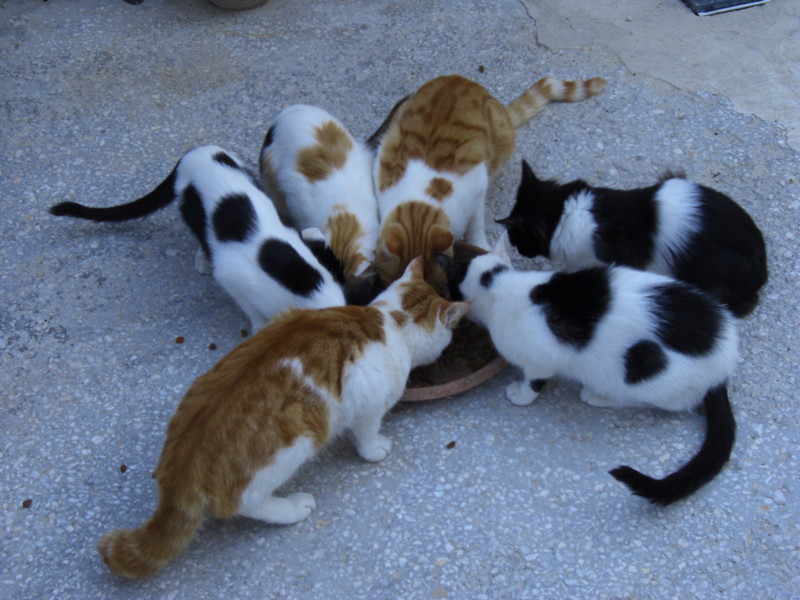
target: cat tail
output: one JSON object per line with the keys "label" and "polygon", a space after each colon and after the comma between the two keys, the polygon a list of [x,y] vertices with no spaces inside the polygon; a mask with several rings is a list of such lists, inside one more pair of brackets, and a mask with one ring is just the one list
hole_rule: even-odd
{"label": "cat tail", "polygon": [[171,491],[161,491],[158,506],[148,521],[138,529],[130,530],[115,530],[103,536],[98,542],[97,549],[109,569],[118,575],[134,578],[151,575],[163,568],[168,562],[183,551],[204,520],[205,500],[202,492],[183,489]]}
{"label": "cat tail", "polygon": [[634,494],[645,498],[655,504],[665,506],[683,498],[691,494],[710,481],[718,474],[729,459],[735,438],[735,421],[729,400],[726,386],[723,384],[707,392],[704,403],[707,425],[706,437],[700,450],[693,458],[676,472],[660,480],[649,477],[627,466],[621,466],[609,472],[612,476],[628,486]]}
{"label": "cat tail", "polygon": [[62,202],[51,207],[49,212],[56,216],[68,216],[101,222],[117,222],[146,216],[168,205],[177,197],[175,193],[176,166],[167,178],[148,194],[138,199],[122,205],[100,208],[86,206],[75,202]]}
{"label": "cat tail", "polygon": [[506,107],[514,128],[519,127],[538,114],[551,102],[577,102],[588,98],[600,93],[605,85],[605,79],[596,77],[581,81],[567,81],[550,77],[546,77],[537,81],[526,91]]}

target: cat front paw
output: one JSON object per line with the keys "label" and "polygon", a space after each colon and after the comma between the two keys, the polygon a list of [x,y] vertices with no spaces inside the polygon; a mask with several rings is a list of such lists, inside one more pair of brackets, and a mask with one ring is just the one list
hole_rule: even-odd
{"label": "cat front paw", "polygon": [[205,275],[209,275],[212,273],[212,269],[211,264],[202,248],[198,248],[195,257],[195,267],[197,271],[201,274]]}
{"label": "cat front paw", "polygon": [[538,397],[539,393],[534,391],[527,380],[516,382],[514,382],[506,387],[506,397],[514,404],[520,406],[525,406],[530,404]]}
{"label": "cat front paw", "polygon": [[316,502],[314,496],[309,493],[296,492],[286,497],[291,503],[295,510],[293,522],[299,522],[309,517],[316,507]]}
{"label": "cat front paw", "polygon": [[390,452],[392,447],[392,443],[390,439],[380,434],[378,434],[375,438],[368,443],[359,444],[357,448],[359,455],[365,460],[372,462],[376,462],[384,460]]}

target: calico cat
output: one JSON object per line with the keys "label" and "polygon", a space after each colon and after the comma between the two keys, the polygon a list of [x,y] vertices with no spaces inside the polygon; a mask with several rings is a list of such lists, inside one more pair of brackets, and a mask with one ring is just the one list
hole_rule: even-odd
{"label": "calico cat", "polygon": [[507,228],[511,242],[525,257],[545,256],[569,269],[612,263],[669,275],[697,286],[720,299],[738,317],[747,316],[758,304],[759,290],[767,281],[767,260],[763,235],[745,210],[724,194],[677,176],[668,176],[656,185],[642,189],[620,190],[592,187],[580,179],[566,184],[538,179],[527,162],[523,161],[522,176],[515,205],[509,217],[497,221]]}
{"label": "calico cat", "polygon": [[679,412],[703,403],[708,424],[705,441],[697,454],[679,470],[659,481],[628,467],[619,467],[610,473],[628,486],[634,493],[662,506],[684,498],[715,477],[730,457],[735,435],[735,423],[725,384],[734,371],[738,355],[736,326],[733,317],[716,299],[693,286],[659,274],[607,265],[570,272],[522,272],[511,269],[504,234],[492,252],[475,258],[466,266],[441,255],[437,258],[447,270],[452,297],[472,301],[468,317],[487,328],[499,353],[508,361],[523,368],[524,380],[510,384],[505,393],[514,404],[527,405],[537,397],[549,377],[562,376],[578,380],[583,386],[580,399],[593,406],[618,407],[644,406]]}
{"label": "calico cat", "polygon": [[316,310],[296,309],[284,312],[235,349],[193,383],[171,419],[155,475],[159,489],[158,508],[140,529],[113,531],[99,540],[98,550],[109,569],[122,576],[141,577],[158,571],[185,548],[207,514],[223,518],[240,515],[278,524],[291,524],[307,518],[315,507],[314,496],[302,492],[279,498],[272,494],[328,442],[348,427],[353,432],[359,456],[371,462],[386,458],[392,443],[379,433],[382,416],[399,400],[411,368],[434,361],[452,339],[452,330],[468,309],[468,303],[444,301],[424,280],[421,260],[411,262],[402,278],[389,287],[368,307],[347,306]]}
{"label": "calico cat", "polygon": [[325,242],[342,263],[346,283],[351,284],[371,273],[379,225],[377,204],[372,183],[372,152],[363,144],[355,140],[338,120],[321,108],[305,105],[292,105],[280,112],[267,132],[260,155],[260,170],[263,184],[272,198],[282,206],[298,229],[318,228],[324,233]]}
{"label": "calico cat", "polygon": [[202,146],[189,151],[182,157],[168,177],[147,195],[124,205],[102,208],[87,207],[73,202],[64,202],[51,207],[50,212],[58,216],[64,215],[97,221],[120,221],[146,216],[179,198],[181,215],[200,243],[195,265],[202,272],[208,272],[209,266],[220,285],[234,298],[250,319],[253,331],[260,329],[272,315],[289,307],[318,308],[346,304],[341,288],[302,240],[298,232],[282,224],[271,201],[254,183],[238,159],[218,146]]}
{"label": "calico cat", "polygon": [[542,110],[551,101],[579,101],[599,93],[606,82],[599,77],[577,82],[546,78],[539,80],[506,108],[477,83],[457,75],[436,78],[424,84],[413,95],[398,102],[387,119],[368,142],[377,149],[373,175],[381,223],[376,251],[376,267],[382,281],[387,284],[397,277],[412,258],[421,255],[426,260],[426,271],[437,286],[445,282],[433,256],[438,252],[450,252],[453,241],[464,237],[466,242],[488,249],[484,228],[484,205],[489,179],[508,159],[515,144],[515,130]]}

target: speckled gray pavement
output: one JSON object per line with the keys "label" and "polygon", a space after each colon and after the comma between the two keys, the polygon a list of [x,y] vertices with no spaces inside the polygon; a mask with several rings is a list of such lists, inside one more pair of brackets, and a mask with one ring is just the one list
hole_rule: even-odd
{"label": "speckled gray pavement", "polygon": [[[784,0],[703,21],[709,36],[687,37],[699,20],[677,0],[596,2],[609,7],[601,23],[577,2],[272,0],[260,8],[240,13],[222,11],[201,0],[124,2],[0,0],[1,187],[0,248],[1,505],[0,598],[405,598],[799,598],[798,387],[800,160],[787,132],[796,131],[798,42],[798,3]],[[611,411],[582,405],[572,383],[553,385],[536,404],[522,408],[509,404],[502,389],[518,375],[512,367],[473,391],[437,401],[400,405],[386,420],[384,432],[394,440],[393,452],[382,464],[363,463],[345,437],[286,486],[315,494],[318,508],[306,522],[282,528],[247,519],[209,520],[184,554],[153,578],[134,582],[110,575],[94,550],[98,536],[113,528],[139,525],[155,506],[154,468],[168,419],[189,383],[239,342],[248,320],[213,281],[193,270],[195,242],[173,207],[129,224],[101,225],[51,217],[46,208],[65,199],[106,206],[139,197],[163,178],[183,152],[199,144],[217,143],[254,165],[269,120],[287,103],[319,104],[339,117],[357,137],[370,134],[396,100],[433,76],[448,73],[471,76],[507,103],[540,76],[607,78],[604,94],[584,103],[555,105],[518,131],[517,151],[490,188],[488,216],[505,216],[513,201],[522,156],[547,176],[621,187],[651,184],[665,168],[683,168],[690,177],[730,194],[748,209],[767,236],[771,276],[757,311],[741,323],[742,359],[730,388],[740,429],[731,462],[713,482],[690,498],[664,510],[649,506],[611,478],[606,470],[627,463],[656,476],[674,469],[696,450],[704,433],[702,416],[651,411]],[[771,85],[789,92],[780,124],[749,114],[732,94],[773,96]],[[627,38],[663,40],[665,28],[672,43],[646,44],[657,60],[643,67],[622,50]],[[739,72],[741,88],[726,95],[711,84]],[[679,74],[694,71],[690,83],[676,81],[659,69],[666,65]],[[735,59],[761,47],[772,51],[739,64]],[[777,36],[761,26],[777,23],[786,30]],[[703,46],[722,30],[713,54]],[[519,267],[536,266],[517,257]]]}

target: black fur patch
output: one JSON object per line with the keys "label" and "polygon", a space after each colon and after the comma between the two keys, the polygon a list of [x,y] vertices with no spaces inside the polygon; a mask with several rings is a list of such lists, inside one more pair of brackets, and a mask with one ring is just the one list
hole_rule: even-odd
{"label": "black fur patch", "polygon": [[245,194],[233,194],[223,197],[213,212],[213,223],[215,234],[220,241],[229,241],[244,242],[256,228],[256,215],[250,198]]}
{"label": "black fur patch", "polygon": [[530,381],[530,387],[534,392],[539,393],[545,386],[547,382],[547,379],[536,379]]}
{"label": "black fur patch", "polygon": [[483,273],[480,278],[480,285],[486,288],[490,288],[496,275],[502,272],[510,270],[508,266],[500,264],[496,266],[490,270]]}
{"label": "black fur patch", "polygon": [[613,263],[643,269],[652,261],[655,247],[655,238],[658,227],[658,207],[654,197],[660,185],[647,188],[621,191],[604,188],[593,188],[594,201],[591,211],[597,224],[593,237],[593,247],[598,260],[607,263]]}
{"label": "black fur patch", "polygon": [[629,384],[636,384],[651,378],[663,371],[667,365],[667,357],[660,345],[652,341],[642,340],[628,348],[625,354],[625,382]]}
{"label": "black fur patch", "polygon": [[242,168],[240,166],[231,156],[224,152],[218,152],[213,156],[213,160],[219,163],[230,167],[238,170]]}
{"label": "black fur patch", "polygon": [[274,137],[274,133],[275,125],[273,124],[268,130],[265,136],[264,141],[262,145],[262,148],[266,147],[272,144]]}
{"label": "black fur patch", "polygon": [[700,195],[698,199],[700,210],[700,229],[691,239],[683,253],[674,259],[673,274],[676,278],[698,286],[721,300],[738,317],[746,316],[754,309],[758,301],[758,290],[766,283],[768,275],[766,250],[763,235],[747,212],[726,195],[704,186],[699,186]]}
{"label": "black fur patch", "polygon": [[304,239],[303,242],[312,252],[317,259],[331,274],[338,283],[343,285],[345,281],[343,265],[333,252],[330,247],[326,245],[324,241],[320,240],[308,240]]}
{"label": "black fur patch", "polygon": [[297,295],[308,296],[314,293],[323,284],[323,277],[315,268],[307,263],[289,243],[271,237],[262,243],[258,257],[259,264],[263,270],[285,288]]}
{"label": "black fur patch", "polygon": [[689,355],[698,356],[707,354],[712,351],[720,332],[722,318],[721,307],[710,297],[703,292],[681,282],[676,282],[654,286],[649,296],[653,303],[651,313],[657,323],[656,333],[661,342],[672,350]]}
{"label": "black fur patch", "polygon": [[554,273],[549,282],[535,287],[530,294],[531,301],[542,308],[549,328],[555,337],[560,341],[580,349],[584,348],[591,340],[597,325],[610,308],[612,298],[608,267],[597,267],[568,273],[562,272]]}
{"label": "black fur patch", "polygon": [[442,268],[446,275],[448,288],[449,299],[453,301],[463,301],[464,297],[460,290],[460,285],[466,276],[469,264],[469,262],[461,262],[444,254],[437,253],[435,259],[438,265]]}
{"label": "black fur patch", "polygon": [[207,219],[201,197],[193,185],[189,185],[182,191],[180,206],[180,211],[184,221],[196,237],[202,248],[207,258],[211,260],[211,254],[207,239],[206,229]]}

